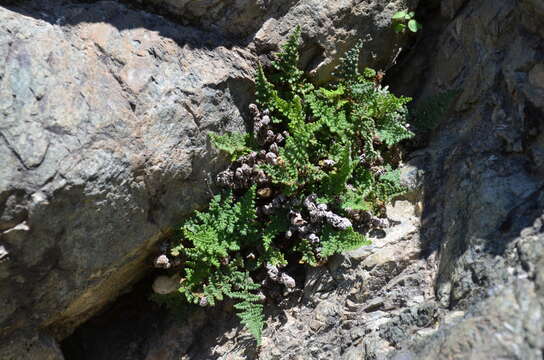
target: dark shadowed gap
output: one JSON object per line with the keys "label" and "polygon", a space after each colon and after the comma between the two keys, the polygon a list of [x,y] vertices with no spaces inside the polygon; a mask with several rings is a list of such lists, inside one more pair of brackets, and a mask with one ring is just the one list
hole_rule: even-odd
{"label": "dark shadowed gap", "polygon": [[[230,301],[225,301],[213,307],[203,308],[190,305],[178,312],[169,310],[151,300],[153,282],[158,273],[154,272],[148,275],[108,307],[77,328],[75,332],[61,343],[61,349],[66,360],[135,360],[158,359],[162,360],[179,359],[184,354],[195,360],[214,359],[214,347],[230,341],[225,335],[233,332],[239,335],[242,329]],[[265,315],[285,322],[283,310],[300,304],[302,291],[306,276],[306,267],[298,264],[298,258],[293,258],[289,261],[294,264],[285,270],[296,279],[299,291],[285,297],[280,287],[268,289],[267,294],[269,299],[265,307]],[[243,349],[248,359],[258,359],[257,351],[253,337],[241,337],[238,346]]]}
{"label": "dark shadowed gap", "polygon": [[144,359],[150,345],[159,329],[163,327],[168,315],[167,311],[156,304],[149,299],[153,277],[148,276],[133,287],[131,291],[123,295],[106,309],[83,324],[70,336],[61,343],[61,348],[66,360],[100,360]]}

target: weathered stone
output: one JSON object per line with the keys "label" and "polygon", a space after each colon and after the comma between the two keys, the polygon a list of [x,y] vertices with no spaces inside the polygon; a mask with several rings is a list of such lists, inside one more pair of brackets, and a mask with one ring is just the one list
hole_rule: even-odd
{"label": "weathered stone", "polygon": [[450,19],[453,19],[461,7],[466,3],[467,3],[467,0],[443,0],[445,1],[441,1],[441,14],[446,17]]}
{"label": "weathered stone", "polygon": [[[453,359],[540,358],[542,354],[542,327],[532,325],[540,321],[543,303],[537,273],[544,249],[540,245],[543,233],[539,221],[544,208],[542,172],[544,168],[537,155],[544,144],[542,122],[544,111],[541,82],[541,68],[544,14],[541,2],[521,1],[515,4],[507,1],[442,1],[442,11],[450,5],[452,21],[444,25],[441,34],[433,40],[424,41],[413,51],[427,55],[413,57],[405,66],[428,66],[427,79],[422,81],[422,97],[448,89],[456,88],[462,91],[453,106],[453,111],[434,134],[426,153],[425,176],[423,184],[424,204],[421,235],[428,243],[429,251],[440,250],[440,264],[437,270],[436,295],[441,306],[453,312],[443,318],[439,330],[426,338],[407,342],[401,345],[418,359],[449,358]],[[411,85],[404,90],[412,89],[418,75],[406,73],[397,78],[399,86],[411,77]]]}
{"label": "weathered stone", "polygon": [[362,3],[356,0],[306,0],[302,1],[288,0],[213,0],[199,1],[177,0],[138,0],[142,3],[155,5],[185,22],[208,30],[246,39],[250,48],[254,48],[258,54],[266,54],[277,47],[298,24],[302,27],[304,42],[301,60],[303,66],[320,80],[330,79],[330,74],[338,63],[340,56],[360,39],[367,39],[361,59],[364,65],[384,69],[391,66],[401,47],[406,46],[408,38],[395,33],[391,26],[391,17],[397,11],[403,8],[416,9],[419,0],[411,0],[401,3],[397,1],[381,0],[374,0]]}
{"label": "weathered stone", "polygon": [[180,286],[179,281],[179,277],[175,276],[170,277],[168,276],[158,276],[154,281],[152,286],[153,290],[156,294],[160,294],[162,295],[171,293],[177,290]]}
{"label": "weathered stone", "polygon": [[0,348],[0,358],[4,360],[32,360],[36,359],[51,360],[64,360],[64,357],[55,339],[51,337],[31,331],[19,331],[4,339]]}
{"label": "weathered stone", "polygon": [[533,85],[540,88],[544,89],[544,64],[536,64],[531,70],[529,73],[529,82]]}
{"label": "weathered stone", "polygon": [[296,0],[280,0],[276,1],[260,0],[207,0],[203,1],[183,0],[136,0],[140,3],[154,5],[156,9],[165,13],[173,15],[187,24],[190,24],[211,30],[225,32],[232,35],[247,36],[256,31],[268,17],[276,17],[284,15],[295,4]]}
{"label": "weathered stone", "polygon": [[[112,1],[70,5],[62,0],[28,4],[27,10],[0,8],[0,232],[0,245],[10,253],[0,261],[1,289],[0,306],[0,335],[6,335],[17,329],[45,329],[60,339],[113,299],[147,270],[147,259],[160,236],[198,206],[203,206],[210,195],[206,180],[225,163],[208,145],[207,131],[243,130],[243,115],[249,103],[254,57],[242,48],[221,46],[221,39],[170,23],[159,17],[134,10]],[[197,39],[214,47],[190,46]]]}
{"label": "weathered stone", "polygon": [[301,59],[306,69],[320,81],[328,80],[338,62],[340,56],[353,46],[360,39],[366,40],[361,57],[362,65],[384,69],[392,66],[400,49],[407,44],[407,38],[394,32],[391,25],[391,18],[395,12],[405,8],[415,9],[418,4],[418,0],[408,1],[403,4],[392,1],[377,1],[361,2],[354,0],[310,0],[297,2],[284,16],[270,16],[263,24],[254,36],[254,44],[259,52],[266,49],[273,48],[293,29],[299,24],[303,30],[303,36],[305,43]]}

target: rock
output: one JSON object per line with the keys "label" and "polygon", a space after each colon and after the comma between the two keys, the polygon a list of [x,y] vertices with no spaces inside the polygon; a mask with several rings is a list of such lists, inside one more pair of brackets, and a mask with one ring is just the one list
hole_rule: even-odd
{"label": "rock", "polygon": [[393,203],[387,206],[387,218],[397,222],[401,222],[417,215],[415,207],[412,203],[406,200],[394,200]]}
{"label": "rock", "polygon": [[419,252],[417,247],[409,248],[406,247],[406,244],[402,244],[401,246],[388,246],[382,249],[377,249],[373,254],[369,256],[363,261],[361,265],[366,269],[370,270],[378,266],[385,266],[389,263],[399,264],[401,261],[410,260],[418,257]]}
{"label": "rock", "polygon": [[544,89],[544,64],[536,64],[531,70],[529,73],[529,82],[533,85],[540,88]]}
{"label": "rock", "polygon": [[395,206],[389,208],[390,213],[403,213],[407,217],[396,217],[395,219],[401,222],[397,225],[389,228],[385,230],[385,237],[379,239],[375,238],[371,238],[373,244],[369,247],[363,247],[348,252],[349,256],[354,259],[363,261],[370,269],[377,264],[383,264],[390,260],[398,260],[398,256],[412,258],[417,255],[418,251],[417,247],[413,246],[409,248],[404,248],[405,244],[399,244],[395,246],[399,239],[416,235],[419,224],[419,220],[413,216],[414,206],[403,202],[397,202]]}
{"label": "rock", "polygon": [[448,325],[456,323],[464,317],[465,313],[464,311],[454,311],[445,315],[443,321],[442,319],[443,324],[444,324]]}
{"label": "rock", "polygon": [[403,351],[396,354],[390,359],[393,360],[413,360],[417,359],[416,355],[414,353],[410,352]]}
{"label": "rock", "polygon": [[485,359],[508,358],[538,359],[541,355],[542,337],[542,329],[540,325],[542,321],[542,312],[538,310],[541,306],[536,298],[531,285],[529,281],[520,281],[513,287],[509,287],[504,289],[472,309],[471,315],[459,322],[455,326],[445,327],[431,337],[413,346],[419,359],[454,358],[464,358]]}
{"label": "rock", "polygon": [[294,0],[280,0],[272,2],[264,0],[216,0],[200,1],[196,2],[191,0],[138,0],[139,3],[153,5],[161,11],[167,13],[174,15],[185,23],[210,30],[226,32],[232,35],[246,36],[257,30],[267,17],[275,17],[282,16],[292,7],[295,2]]}
{"label": "rock", "polygon": [[[253,40],[257,51],[261,52],[271,48],[282,41],[288,33],[299,24],[303,30],[303,36],[305,44],[301,60],[304,66],[317,80],[322,81],[328,80],[338,62],[340,56],[355,45],[360,38],[366,40],[361,57],[361,65],[383,69],[387,69],[392,65],[400,49],[407,44],[407,38],[394,33],[391,26],[391,18],[394,13],[404,8],[400,3],[389,1],[371,1],[362,3],[356,0],[309,0],[297,2],[284,16],[270,16],[255,34]],[[419,2],[415,0],[404,3],[407,8],[415,9]]]}
{"label": "rock", "polygon": [[[521,1],[515,4],[507,1],[468,1],[442,1],[442,10],[446,9],[451,21],[439,25],[438,19],[432,25],[442,27],[439,37],[427,37],[413,52],[425,56],[416,56],[406,63],[407,69],[422,66],[428,69],[425,80],[421,79],[420,99],[447,89],[460,89],[461,93],[453,105],[450,114],[433,134],[429,148],[424,150],[426,163],[417,166],[425,169],[423,182],[424,206],[422,217],[421,237],[427,242],[428,252],[440,251],[440,262],[436,274],[436,293],[439,304],[447,311],[437,332],[423,339],[406,342],[399,346],[413,353],[417,359],[455,358],[493,359],[500,358],[536,359],[542,356],[541,347],[542,328],[532,325],[539,321],[543,310],[542,295],[537,273],[544,250],[540,244],[543,238],[540,220],[544,207],[542,175],[544,168],[538,156],[544,144],[541,119],[544,115],[544,103],[540,78],[543,53],[540,45],[544,37],[541,25],[544,18],[541,2]],[[420,80],[406,72],[401,76],[394,76],[397,88],[412,88]]]}
{"label": "rock", "polygon": [[[388,69],[408,39],[391,31],[390,17],[404,5],[414,9],[419,2],[335,0],[223,1],[141,0],[129,7],[115,1],[79,2],[47,0],[0,6],[0,258],[0,359],[63,359],[56,341],[63,338],[143,275],[157,240],[194,209],[205,205],[209,196],[207,180],[224,167],[224,159],[211,149],[206,138],[207,131],[243,130],[245,112],[251,99],[253,70],[258,59],[264,64],[297,24],[302,25],[304,45],[301,62],[317,81],[325,81],[345,50],[370,33],[360,64]],[[223,337],[239,325],[229,313],[209,312],[212,322],[201,330],[204,316],[200,311],[198,325],[158,324],[155,342],[142,357],[164,359],[256,358],[283,359],[378,359],[501,358],[542,359],[544,279],[544,187],[543,70],[544,6],[540,0],[451,0],[420,5],[425,27],[410,52],[388,76],[398,93],[422,99],[445,90],[460,89],[449,114],[431,135],[428,147],[413,155],[401,177],[411,190],[390,213],[397,224],[371,246],[331,259],[327,266],[308,270],[304,292],[295,291],[272,309],[260,353],[241,335]],[[168,15],[184,25],[138,9],[138,4]],[[131,358],[129,346],[105,356]]]}
{"label": "rock", "polygon": [[170,277],[168,276],[158,276],[154,281],[152,286],[154,293],[163,295],[172,293],[177,290],[180,286],[179,280],[180,280],[179,276],[175,275]]}
{"label": "rock", "polygon": [[393,1],[382,1],[374,0],[362,3],[356,0],[306,0],[302,1],[288,0],[212,0],[199,2],[184,0],[138,0],[144,4],[157,5],[164,11],[187,23],[215,32],[245,39],[258,54],[268,55],[271,50],[276,50],[297,25],[301,26],[303,32],[304,44],[301,60],[303,66],[321,81],[330,79],[330,75],[343,53],[355,45],[359,39],[367,39],[361,58],[363,65],[384,69],[391,66],[400,49],[408,43],[408,38],[395,33],[391,26],[391,18],[394,13],[406,7],[414,10],[420,1],[410,0],[403,4]]}
{"label": "rock", "polygon": [[210,195],[206,179],[225,165],[225,160],[209,147],[207,131],[243,130],[243,115],[249,104],[255,57],[242,47],[224,47],[221,38],[207,35],[196,29],[181,27],[160,17],[142,12],[113,1],[74,4],[58,0],[20,4],[27,9],[0,7],[0,245],[9,251],[9,261],[0,261],[0,339],[14,332],[41,329],[59,340],[115,298],[148,269],[148,259],[156,242],[195,208],[206,204]]}
{"label": "rock", "polygon": [[449,19],[453,19],[459,10],[463,5],[467,3],[467,0],[445,0],[441,2],[441,14]]}
{"label": "rock", "polygon": [[12,337],[6,338],[0,347],[0,358],[4,360],[32,360],[36,359],[51,360],[65,360],[62,352],[54,338],[44,335],[37,335],[31,331],[17,331]]}

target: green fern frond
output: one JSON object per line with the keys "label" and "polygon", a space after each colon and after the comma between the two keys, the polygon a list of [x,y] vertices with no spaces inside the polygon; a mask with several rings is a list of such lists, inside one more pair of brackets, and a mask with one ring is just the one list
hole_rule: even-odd
{"label": "green fern frond", "polygon": [[273,245],[273,241],[278,235],[286,232],[289,227],[288,217],[286,211],[280,211],[273,215],[263,231],[262,242],[264,252],[261,258],[261,266],[266,266],[267,263],[275,266],[282,266],[287,265],[287,261],[283,252]]}
{"label": "green fern frond", "polygon": [[223,151],[230,155],[232,161],[252,151],[249,146],[249,135],[241,133],[228,133],[223,135],[219,135],[211,132],[208,134],[214,147],[221,151]]}
{"label": "green fern frond", "polygon": [[400,175],[400,169],[392,170],[389,165],[386,169],[386,173],[380,176],[379,181],[376,187],[376,192],[379,198],[386,202],[390,201],[392,199],[405,193],[407,189],[401,184]]}
{"label": "green fern frond", "polygon": [[289,86],[293,91],[298,86],[304,72],[300,70],[298,65],[299,61],[299,53],[301,29],[298,25],[283,46],[282,44],[281,51],[277,55],[277,60],[272,62],[273,67],[278,71],[278,84],[285,86]]}
{"label": "green fern frond", "polygon": [[351,176],[353,171],[358,164],[358,160],[352,159],[351,153],[351,149],[349,146],[345,146],[342,152],[342,155],[337,164],[337,169],[330,174],[325,180],[321,188],[321,193],[325,195],[337,195],[345,192],[348,180]]}
{"label": "green fern frond", "polygon": [[354,47],[347,51],[343,58],[341,58],[340,64],[337,66],[333,75],[341,81],[349,83],[350,82],[355,81],[360,78],[359,65],[360,52],[363,46],[363,41],[359,40]]}
{"label": "green fern frond", "polygon": [[370,245],[372,243],[362,235],[351,228],[345,230],[339,231],[327,225],[322,232],[321,243],[322,248],[320,254],[323,259],[339,253],[356,249],[366,245]]}
{"label": "green fern frond", "polygon": [[261,344],[262,333],[265,325],[263,310],[263,305],[249,300],[243,300],[243,301],[234,305],[234,306],[238,311],[237,315],[240,319],[241,323],[244,325],[249,332],[257,341],[257,345]]}
{"label": "green fern frond", "polygon": [[307,264],[311,266],[318,266],[318,259],[316,255],[316,248],[306,239],[302,239],[293,249],[301,254],[301,258],[300,263],[303,264]]}
{"label": "green fern frond", "polygon": [[347,210],[367,211],[372,209],[372,204],[365,200],[366,196],[365,192],[361,192],[352,190],[349,190],[342,194],[340,200],[342,209]]}

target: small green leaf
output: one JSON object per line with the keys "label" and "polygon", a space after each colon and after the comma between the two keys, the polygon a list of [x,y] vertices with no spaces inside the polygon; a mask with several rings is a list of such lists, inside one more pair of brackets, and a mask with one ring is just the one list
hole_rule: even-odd
{"label": "small green leaf", "polygon": [[227,133],[223,135],[219,135],[212,132],[209,132],[208,134],[214,147],[231,155],[231,160],[233,161],[242,156],[252,151],[247,145],[249,142],[249,135],[242,133]]}
{"label": "small green leaf", "polygon": [[408,14],[410,18],[410,19],[414,17],[415,16],[415,12],[413,11],[409,12]]}
{"label": "small green leaf", "polygon": [[375,78],[377,74],[375,70],[367,67],[366,69],[365,67],[363,74],[365,78],[369,79],[373,79]]}
{"label": "small green leaf", "polygon": [[406,11],[400,11],[396,13],[395,13],[392,18],[394,20],[400,20],[404,19],[407,14]]}
{"label": "small green leaf", "polygon": [[403,33],[405,31],[406,27],[406,25],[401,23],[398,23],[394,25],[394,31],[397,33]]}
{"label": "small green leaf", "polygon": [[410,31],[414,32],[414,33],[418,31],[418,25],[417,21],[412,19],[408,23],[408,27]]}

